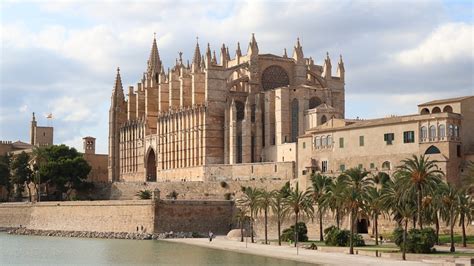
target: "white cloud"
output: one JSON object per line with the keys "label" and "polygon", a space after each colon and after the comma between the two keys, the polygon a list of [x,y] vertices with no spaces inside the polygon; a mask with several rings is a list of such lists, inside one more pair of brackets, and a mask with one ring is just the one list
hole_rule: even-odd
{"label": "white cloud", "polygon": [[396,55],[396,59],[403,64],[410,65],[437,64],[450,62],[459,59],[467,58],[472,60],[474,57],[474,26],[466,23],[447,23],[437,28],[422,42],[414,48],[402,51]]}

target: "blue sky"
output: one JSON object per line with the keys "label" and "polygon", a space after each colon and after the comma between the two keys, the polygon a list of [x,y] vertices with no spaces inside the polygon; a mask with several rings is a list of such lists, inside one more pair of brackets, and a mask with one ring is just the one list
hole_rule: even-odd
{"label": "blue sky", "polygon": [[[145,70],[154,32],[157,32],[160,54],[165,66],[172,66],[179,51],[183,51],[185,60],[191,57],[197,35],[203,48],[208,41],[216,51],[224,42],[234,51],[238,40],[245,51],[252,32],[256,34],[261,53],[281,54],[285,47],[291,52],[297,37],[301,38],[305,56],[312,56],[319,65],[328,51],[334,61],[339,54],[343,55],[346,68],[346,117],[370,118],[415,113],[417,104],[428,100],[474,94],[473,70],[474,66],[473,21],[474,7],[471,1],[218,1],[202,3],[198,1],[3,1],[0,5],[1,28],[0,81],[0,140],[27,140],[31,112],[36,112],[40,124],[52,123],[55,128],[55,142],[71,145],[81,150],[82,137],[89,135],[96,137],[98,152],[107,152],[108,120],[108,108],[117,65],[121,67],[124,86],[135,85]],[[47,122],[44,116],[52,111],[54,121]]]}

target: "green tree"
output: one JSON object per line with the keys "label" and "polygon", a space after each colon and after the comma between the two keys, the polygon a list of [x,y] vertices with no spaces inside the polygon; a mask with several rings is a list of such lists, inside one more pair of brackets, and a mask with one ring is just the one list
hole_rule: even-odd
{"label": "green tree", "polygon": [[375,242],[376,246],[377,245],[379,244],[378,239],[378,219],[379,217],[382,213],[384,209],[384,203],[381,196],[382,196],[381,191],[381,190],[376,187],[369,187],[366,195],[367,211],[374,220]]}
{"label": "green tree", "polygon": [[39,166],[39,173],[41,177],[41,182],[46,184],[46,188],[48,189],[49,184],[54,185],[59,192],[66,192],[69,190],[77,188],[81,186],[87,177],[91,169],[90,165],[85,160],[79,152],[74,148],[70,148],[65,145],[55,145],[41,148],[45,150],[40,151],[44,157],[43,162]]}
{"label": "green tree", "polygon": [[15,190],[16,194],[15,196],[18,200],[22,197],[22,193],[24,189],[25,184],[28,190],[29,199],[30,203],[32,199],[31,194],[29,183],[31,179],[32,172],[29,165],[30,156],[23,151],[20,154],[13,158],[11,165],[12,174],[11,177],[11,182],[16,186]]}
{"label": "green tree", "polygon": [[317,209],[319,222],[320,241],[324,241],[323,232],[323,216],[325,212],[326,208],[325,201],[325,197],[327,197],[332,181],[330,177],[322,175],[318,173],[311,175],[311,182],[312,186],[311,191],[313,203],[317,205]]}
{"label": "green tree", "polygon": [[471,195],[468,194],[468,188],[463,188],[458,191],[457,200],[457,209],[456,211],[459,217],[459,226],[461,226],[462,230],[462,246],[465,247],[467,246],[466,235],[466,223],[468,224],[472,222],[473,217],[474,207],[474,203],[472,199]]}
{"label": "green tree", "polygon": [[243,207],[248,208],[250,215],[250,226],[251,242],[254,243],[254,232],[253,228],[254,218],[259,208],[258,206],[259,202],[260,191],[256,188],[249,187],[245,187],[243,190],[243,196],[239,199],[237,201],[238,204]]}
{"label": "green tree", "polygon": [[11,176],[11,157],[9,154],[2,156],[0,156],[0,190],[3,186],[7,192],[6,199],[8,200],[10,194],[11,188],[11,184],[10,180]]}
{"label": "green tree", "polygon": [[258,203],[257,206],[258,210],[264,213],[264,228],[265,240],[265,244],[268,244],[268,212],[271,207],[273,195],[272,192],[263,189],[259,191]]}
{"label": "green tree", "polygon": [[281,246],[281,225],[286,215],[285,207],[284,202],[284,198],[288,195],[285,190],[285,186],[280,190],[274,190],[272,193],[272,197],[271,206],[273,214],[276,216],[277,220],[278,244]]}
{"label": "green tree", "polygon": [[416,220],[418,221],[420,229],[423,229],[422,214],[422,206],[423,192],[427,194],[433,191],[440,179],[444,174],[441,170],[439,170],[434,160],[430,160],[423,155],[418,156],[414,155],[412,157],[401,161],[403,164],[397,167],[396,175],[400,176],[404,190],[408,193],[415,190],[417,199],[417,215]]}
{"label": "green tree", "polygon": [[340,228],[340,223],[345,214],[345,200],[344,196],[346,192],[345,191],[347,188],[347,179],[344,175],[340,175],[330,184],[329,188],[325,197],[324,198],[324,205],[328,206],[331,210],[335,216],[336,220],[336,225],[339,230]]}
{"label": "green tree", "polygon": [[450,239],[451,241],[450,252],[455,252],[454,239],[454,226],[458,217],[458,210],[459,190],[451,184],[447,182],[447,185],[444,190],[442,198],[443,210],[443,219],[449,224],[450,230]]}
{"label": "green tree", "polygon": [[357,219],[359,212],[364,206],[364,196],[368,194],[368,189],[373,186],[373,179],[368,176],[369,172],[363,170],[359,168],[352,168],[345,171],[344,174],[347,178],[348,189],[346,191],[345,197],[346,203],[350,212],[350,230],[351,234],[350,243],[350,254],[354,254],[353,243],[355,222]]}
{"label": "green tree", "polygon": [[[300,191],[298,183],[296,183],[295,189],[291,189],[289,195],[284,199],[285,205],[288,211],[293,213],[295,217],[295,221],[294,228],[298,228],[298,220],[300,215],[305,216],[311,218],[314,216],[314,208],[312,204],[311,193],[309,190],[305,191]],[[297,246],[298,239],[297,234],[295,229],[295,242],[294,246]]]}
{"label": "green tree", "polygon": [[399,204],[395,207],[396,211],[400,216],[403,226],[403,234],[402,255],[402,260],[406,260],[407,241],[408,223],[409,221],[413,216],[415,212],[416,207],[412,204],[409,202],[404,202],[400,204]]}
{"label": "green tree", "polygon": [[248,214],[248,210],[247,207],[243,206],[239,208],[238,207],[236,214],[235,213],[235,218],[237,221],[240,229],[241,237],[241,242],[245,241],[244,240],[244,224],[249,221],[250,217],[246,214]]}

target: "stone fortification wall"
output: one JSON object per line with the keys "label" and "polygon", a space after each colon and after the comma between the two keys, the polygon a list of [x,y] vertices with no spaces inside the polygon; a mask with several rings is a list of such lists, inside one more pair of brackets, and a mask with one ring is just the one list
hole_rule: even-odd
{"label": "stone fortification wall", "polygon": [[135,195],[138,191],[146,189],[151,190],[159,189],[162,200],[173,191],[178,193],[177,199],[184,200],[222,200],[226,199],[226,194],[230,193],[232,199],[240,197],[242,192],[241,189],[242,186],[248,186],[260,188],[264,188],[268,190],[280,189],[288,180],[267,180],[261,179],[259,180],[235,181],[225,181],[203,182],[199,181],[173,182],[130,183],[122,183],[116,182],[112,184],[109,191],[110,195],[110,199],[116,200],[135,199],[138,197]]}
{"label": "stone fortification wall", "polygon": [[21,225],[29,229],[43,230],[84,231],[111,232],[136,232],[136,226],[143,226],[147,231],[152,232],[154,224],[154,203],[150,200],[136,200],[134,201],[88,201],[66,202],[43,202],[34,204],[24,203],[8,203],[0,204],[0,227],[18,227]]}
{"label": "stone fortification wall", "polygon": [[205,234],[211,231],[217,234],[227,234],[232,227],[232,224],[234,205],[233,201],[209,201],[187,200],[180,200],[176,201],[172,200],[162,200],[156,205],[155,212],[156,217],[155,222],[155,232],[159,233],[172,231],[195,232]]}

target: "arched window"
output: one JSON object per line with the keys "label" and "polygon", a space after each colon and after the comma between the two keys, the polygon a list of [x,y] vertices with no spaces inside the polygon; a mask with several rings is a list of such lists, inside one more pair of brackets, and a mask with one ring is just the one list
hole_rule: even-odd
{"label": "arched window", "polygon": [[311,109],[315,108],[321,104],[322,103],[320,99],[317,97],[312,97],[311,99],[310,97],[309,104],[309,109]]}
{"label": "arched window", "polygon": [[436,127],[433,125],[431,125],[429,129],[429,137],[430,139],[434,139],[436,136]]}
{"label": "arched window", "polygon": [[453,111],[452,107],[449,105],[448,105],[443,108],[443,112],[445,112],[452,113]]}
{"label": "arched window", "polygon": [[299,116],[299,104],[297,98],[293,99],[291,106],[291,120],[292,118],[291,125],[291,142],[296,142],[298,134],[299,134],[299,124],[298,120]]}
{"label": "arched window", "polygon": [[450,137],[454,136],[454,126],[453,125],[449,125],[448,137],[449,136]]}
{"label": "arched window", "polygon": [[321,146],[321,141],[320,137],[316,137],[315,140],[315,145],[318,150]]}
{"label": "arched window", "polygon": [[264,90],[268,90],[289,85],[289,78],[287,73],[283,68],[279,66],[274,65],[265,69],[262,74],[261,81],[262,87]]}
{"label": "arched window", "polygon": [[454,128],[454,135],[456,138],[459,137],[460,133],[459,135],[459,131],[460,131],[458,126],[456,125]]}
{"label": "arched window", "polygon": [[329,135],[327,136],[327,140],[328,146],[332,147],[331,146],[333,145],[332,140],[332,139],[331,135]]}
{"label": "arched window", "polygon": [[428,148],[425,152],[425,154],[437,154],[441,153],[439,149],[436,147],[432,145],[433,146],[428,147]]}
{"label": "arched window", "polygon": [[239,101],[235,101],[235,103],[237,114],[237,121],[242,121],[245,117],[245,104],[243,102]]}
{"label": "arched window", "polygon": [[427,137],[427,128],[424,126],[422,126],[420,130],[421,134],[420,135],[422,139],[426,139]]}
{"label": "arched window", "polygon": [[442,110],[438,107],[434,107],[432,110],[432,113],[440,113],[441,111]]}
{"label": "arched window", "polygon": [[440,139],[441,139],[445,138],[446,134],[446,129],[444,124],[440,124],[442,125],[439,125],[438,130],[438,135]]}
{"label": "arched window", "polygon": [[428,108],[423,108],[420,113],[420,114],[424,115],[422,114],[429,114],[430,112]]}
{"label": "arched window", "polygon": [[322,146],[325,147],[326,147],[328,143],[327,142],[327,137],[326,136],[322,136],[321,138],[322,142]]}
{"label": "arched window", "polygon": [[327,122],[327,118],[324,114],[321,118],[321,125]]}
{"label": "arched window", "polygon": [[389,161],[385,161],[384,163],[383,161],[382,168],[384,170],[389,170],[391,169],[391,165]]}

